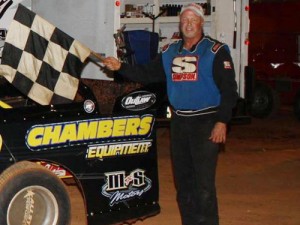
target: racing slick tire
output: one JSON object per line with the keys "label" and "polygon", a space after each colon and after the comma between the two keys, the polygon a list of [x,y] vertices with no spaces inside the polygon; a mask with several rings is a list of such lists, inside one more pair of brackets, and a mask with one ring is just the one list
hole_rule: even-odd
{"label": "racing slick tire", "polygon": [[258,83],[260,84],[257,84],[254,90],[253,99],[252,99],[250,112],[253,117],[261,118],[265,118],[274,115],[278,111],[280,103],[279,102],[279,97],[277,92],[270,87],[264,84]]}
{"label": "racing slick tire", "polygon": [[68,225],[70,221],[70,215],[71,209],[69,196],[64,184],[54,173],[38,164],[26,161],[21,161],[11,166],[2,173],[0,177],[0,225],[19,225],[23,224],[38,225]]}
{"label": "racing slick tire", "polygon": [[299,90],[296,95],[295,97],[294,108],[294,113],[298,120],[300,120],[300,90]]}

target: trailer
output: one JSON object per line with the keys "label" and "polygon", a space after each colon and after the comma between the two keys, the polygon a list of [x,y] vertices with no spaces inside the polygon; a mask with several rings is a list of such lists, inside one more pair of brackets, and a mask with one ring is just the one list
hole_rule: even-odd
{"label": "trailer", "polygon": [[253,2],[250,5],[250,17],[251,23],[250,28],[249,39],[250,43],[249,48],[249,65],[255,73],[256,83],[252,105],[252,114],[257,117],[264,118],[276,114],[280,106],[292,108],[296,117],[300,118],[300,63],[299,57],[300,53],[300,26],[298,25],[300,5],[298,1],[279,1],[271,3],[269,2]]}

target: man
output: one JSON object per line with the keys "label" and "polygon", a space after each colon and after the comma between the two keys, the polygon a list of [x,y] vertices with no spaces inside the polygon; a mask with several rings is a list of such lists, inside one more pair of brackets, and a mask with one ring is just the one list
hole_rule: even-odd
{"label": "man", "polygon": [[145,83],[166,81],[169,101],[173,111],[171,123],[171,150],[177,198],[183,225],[219,225],[215,180],[219,144],[226,142],[226,125],[231,118],[232,109],[235,105],[237,98],[235,76],[233,65],[228,46],[210,38],[203,34],[204,14],[200,5],[192,3],[182,8],[180,16],[180,29],[183,39],[167,46],[157,59],[148,64],[134,67],[120,62],[114,58],[109,57],[104,60],[104,66],[134,81]]}

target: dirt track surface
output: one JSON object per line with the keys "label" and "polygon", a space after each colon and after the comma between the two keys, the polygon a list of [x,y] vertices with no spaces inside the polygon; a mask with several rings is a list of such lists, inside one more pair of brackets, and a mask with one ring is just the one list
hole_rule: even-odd
{"label": "dirt track surface", "polygon": [[[225,147],[225,151],[220,153],[217,174],[217,187],[219,203],[219,207],[220,225],[300,225],[300,122],[295,119],[290,111],[285,109],[280,112],[276,117],[261,120],[255,119],[248,125],[233,126],[228,136],[227,143]],[[135,225],[181,225],[174,189],[169,150],[169,131],[165,128],[158,129],[158,154],[160,189],[160,197],[161,213],[157,215],[135,223]],[[69,187],[72,199],[73,215],[71,225],[84,225],[85,221],[83,213],[82,200],[74,187]]]}

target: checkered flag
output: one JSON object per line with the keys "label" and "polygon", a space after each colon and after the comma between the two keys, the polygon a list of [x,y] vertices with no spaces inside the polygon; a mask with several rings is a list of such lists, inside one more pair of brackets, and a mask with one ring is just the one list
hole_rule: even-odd
{"label": "checkered flag", "polygon": [[84,46],[80,43],[39,16],[22,5],[19,5],[13,21],[10,26],[6,38],[1,61],[0,72],[4,77],[24,94],[38,103],[43,105],[67,103],[72,101],[75,97],[78,87],[80,76],[86,59],[91,54],[91,50]]}

